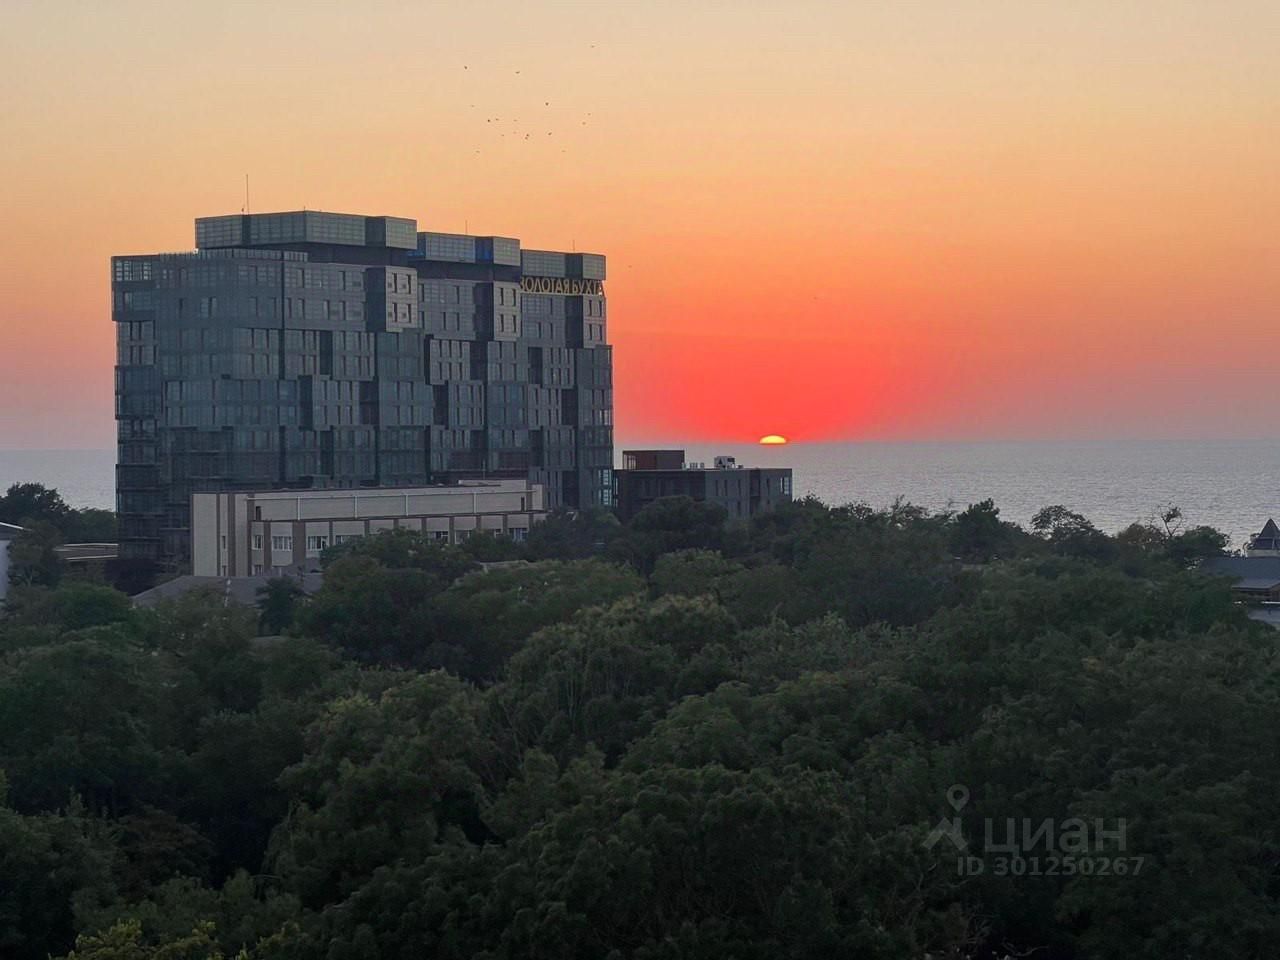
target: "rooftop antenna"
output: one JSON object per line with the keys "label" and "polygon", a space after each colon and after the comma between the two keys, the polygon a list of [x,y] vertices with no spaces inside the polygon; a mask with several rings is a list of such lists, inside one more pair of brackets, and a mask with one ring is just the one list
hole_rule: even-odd
{"label": "rooftop antenna", "polygon": [[250,212],[249,174],[245,173],[245,203],[244,210],[245,214],[249,214]]}

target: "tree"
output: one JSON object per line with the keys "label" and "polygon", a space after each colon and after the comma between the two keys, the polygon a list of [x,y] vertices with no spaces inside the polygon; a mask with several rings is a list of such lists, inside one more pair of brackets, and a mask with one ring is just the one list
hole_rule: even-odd
{"label": "tree", "polygon": [[604,554],[612,541],[622,533],[622,528],[614,514],[601,508],[590,508],[578,511],[560,508],[550,512],[544,520],[531,528],[526,545],[527,556],[532,560],[568,560],[583,559]]}
{"label": "tree", "polygon": [[301,587],[292,577],[275,577],[259,588],[256,595],[260,613],[258,624],[259,632],[268,635],[284,633],[294,622],[298,606],[305,594]]}
{"label": "tree", "polygon": [[853,627],[882,622],[899,625],[919,622],[955,598],[956,570],[949,549],[945,517],[931,517],[928,512],[901,501],[886,511],[875,511],[865,505],[838,508],[800,528],[789,548],[798,585],[817,613],[835,612]]}
{"label": "tree", "polygon": [[[1221,535],[1185,525],[1171,509],[1112,538],[1062,506],[1038,514],[1035,536],[1003,523],[990,502],[953,516],[899,502],[886,509],[794,503],[736,533],[714,527],[707,512],[672,503],[613,541],[653,574],[597,557],[474,570],[473,557],[415,534],[389,535],[327,556],[325,589],[299,604],[298,635],[259,637],[259,611],[199,592],[143,611],[101,586],[22,587],[0,628],[0,764],[12,786],[0,808],[0,956],[35,960],[66,954],[105,960],[394,960],[535,957],[630,960],[1044,956],[1056,960],[1150,960],[1177,955],[1263,960],[1280,937],[1274,809],[1280,790],[1280,655],[1271,629],[1249,620],[1225,581],[1194,570],[1195,558],[1221,548]],[[1092,872],[1050,865],[1069,824],[1088,824]],[[1028,872],[995,869],[992,857],[1010,853],[1008,829],[1042,846],[1020,851]],[[954,816],[969,846],[928,845],[931,830]],[[559,543],[585,544],[579,521],[567,519]],[[1137,876],[1097,858],[1142,857]],[[959,856],[978,858],[986,872],[961,877]],[[956,558],[1002,560],[971,571]],[[967,788],[961,810],[947,789]]]}
{"label": "tree", "polygon": [[0,522],[24,526],[41,522],[60,530],[73,512],[56,489],[46,487],[39,483],[28,482],[12,484],[0,499]]}
{"label": "tree", "polygon": [[1032,530],[1050,545],[1054,551],[1062,555],[1095,560],[1107,560],[1113,556],[1115,543],[1083,516],[1060,505],[1044,507],[1032,517]]}
{"label": "tree", "polygon": [[984,563],[996,558],[1010,546],[1013,538],[1009,526],[999,519],[999,510],[992,500],[988,499],[968,506],[965,510],[956,515],[952,523],[950,542],[952,553],[963,560],[980,563]]}
{"label": "tree", "polygon": [[467,538],[460,546],[461,553],[478,563],[490,563],[523,559],[525,552],[523,546],[507,535],[491,531],[477,531]]}
{"label": "tree", "polygon": [[295,924],[300,910],[296,898],[278,891],[278,881],[252,877],[242,869],[232,874],[220,888],[210,887],[189,877],[174,877],[157,884],[140,899],[114,901],[82,916],[83,932],[75,949],[82,950],[84,943],[122,941],[132,949],[142,949],[144,957],[167,956],[163,950],[190,943],[193,931],[202,935],[196,941],[205,951],[221,950],[228,958],[260,957],[265,960],[279,956],[270,949]]}
{"label": "tree", "polygon": [[224,960],[224,954],[216,942],[214,924],[202,923],[186,935],[155,945],[144,943],[142,925],[136,919],[119,922],[103,933],[78,937],[74,948],[64,960]]}
{"label": "tree", "polygon": [[1229,544],[1229,536],[1212,527],[1200,525],[1183,530],[1170,539],[1168,550],[1169,558],[1181,566],[1190,567],[1199,565],[1205,559],[1225,555]]}
{"label": "tree", "polygon": [[570,619],[581,610],[643,593],[644,583],[633,570],[599,560],[568,561],[548,561],[468,574],[439,595],[435,605],[441,623],[442,635],[457,648],[461,675],[477,681],[492,681],[508,658],[538,629]]}
{"label": "tree", "polygon": [[720,550],[726,542],[727,511],[721,506],[685,496],[672,496],[658,499],[646,505],[631,520],[623,534],[610,542],[607,552],[609,558],[630,563],[645,573],[650,573],[660,555],[682,549]]}
{"label": "tree", "polygon": [[674,594],[693,596],[705,594],[719,596],[723,583],[732,576],[745,570],[741,563],[724,559],[717,551],[703,550],[680,550],[661,555],[657,560],[649,580],[654,593],[659,596]]}
{"label": "tree", "polygon": [[0,499],[0,521],[25,527],[44,523],[56,531],[60,542],[80,543],[89,542],[113,542],[117,537],[116,517],[113,511],[94,508],[74,509],[67,504],[57,490],[38,483],[13,483]]}
{"label": "tree", "polygon": [[9,616],[5,626],[42,627],[56,635],[95,627],[130,622],[133,617],[133,610],[128,597],[106,586],[79,580],[67,580],[54,589],[40,587],[16,588],[10,596]]}
{"label": "tree", "polygon": [[106,832],[78,804],[61,814],[23,816],[4,803],[4,780],[0,775],[0,908],[0,954],[13,960],[47,960],[51,954],[63,952],[71,943],[75,922],[74,905],[77,901],[85,906],[110,898],[114,892],[111,874],[116,857]]}
{"label": "tree", "polygon": [[63,533],[68,543],[108,543],[116,541],[118,534],[117,518],[113,511],[93,508],[81,508],[72,511],[63,523]]}
{"label": "tree", "polygon": [[1147,558],[1165,559],[1181,567],[1194,567],[1204,560],[1225,554],[1229,543],[1228,535],[1211,527],[1201,525],[1187,527],[1181,510],[1175,506],[1168,505],[1161,508],[1154,520],[1132,524],[1116,536],[1116,543],[1122,548]]}
{"label": "tree", "polygon": [[475,560],[461,548],[437,541],[422,532],[396,529],[379,532],[372,536],[355,538],[328,548],[322,555],[322,564],[325,568],[345,558],[362,558],[374,561],[386,568],[402,570],[409,569],[425,571],[447,585],[475,567]]}
{"label": "tree", "polygon": [[65,566],[55,550],[63,541],[56,527],[44,520],[29,521],[23,532],[11,542],[9,549],[9,578],[11,583],[17,586],[32,586],[55,587],[62,578]]}
{"label": "tree", "polygon": [[300,632],[321,639],[355,659],[366,664],[448,666],[458,668],[453,656],[458,652],[438,646],[441,632],[431,600],[448,586],[449,580],[435,570],[411,566],[390,568],[362,551],[331,560],[326,568],[323,586],[308,600],[297,615]]}
{"label": "tree", "polygon": [[52,596],[55,617],[62,628],[71,631],[128,622],[132,616],[132,607],[128,597],[109,587],[83,582],[69,582],[60,587]]}
{"label": "tree", "polygon": [[308,749],[303,759],[286,772],[281,781],[292,797],[290,813],[273,834],[269,864],[272,872],[284,878],[290,890],[313,909],[343,899],[384,865],[403,860],[412,862],[430,855],[448,830],[474,831],[478,840],[486,835],[480,815],[485,799],[483,772],[492,764],[493,748],[481,734],[483,713],[476,690],[441,672],[407,677],[376,698],[359,695],[335,701],[308,731]]}
{"label": "tree", "polygon": [[134,804],[158,799],[165,787],[160,773],[163,757],[157,746],[157,700],[162,694],[161,665],[118,634],[100,629],[89,636],[22,651],[12,656],[0,673],[0,768],[7,772],[14,806],[23,811],[55,810],[73,793],[83,797],[92,809],[121,814]]}

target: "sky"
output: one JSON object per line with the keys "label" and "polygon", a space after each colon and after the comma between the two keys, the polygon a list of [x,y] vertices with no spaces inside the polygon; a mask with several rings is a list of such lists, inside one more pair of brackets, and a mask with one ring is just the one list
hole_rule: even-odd
{"label": "sky", "polygon": [[778,2],[538,2],[534,0],[89,3],[0,1],[0,448],[110,447],[113,443],[109,256],[190,249],[194,217],[241,211],[247,172],[253,211],[307,208],[415,217],[421,229],[517,236],[527,248],[592,250],[608,255],[609,336],[615,347],[615,429],[619,441],[743,441],[776,432],[797,440],[1276,436],[1280,342],[1280,5],[1271,0]]}

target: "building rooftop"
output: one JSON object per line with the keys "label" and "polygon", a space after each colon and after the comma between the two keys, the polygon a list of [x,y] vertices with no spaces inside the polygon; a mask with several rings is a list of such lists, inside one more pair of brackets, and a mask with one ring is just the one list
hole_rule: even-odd
{"label": "building rooftop", "polygon": [[69,562],[84,562],[115,559],[118,555],[118,543],[90,543],[86,542],[65,544],[55,547],[55,552],[60,558]]}
{"label": "building rooftop", "polygon": [[[257,605],[257,593],[273,576],[221,577],[185,575],[172,579],[133,596],[132,600],[134,607],[152,607],[164,601],[179,598],[193,591],[208,590],[218,592],[223,598],[224,604],[235,603],[253,607]],[[293,578],[307,595],[316,592],[323,583],[323,575],[318,572],[309,572]]]}
{"label": "building rooftop", "polygon": [[1248,549],[1252,551],[1280,551],[1280,528],[1273,519],[1268,519],[1262,530],[1249,541]]}
{"label": "building rooftop", "polygon": [[200,217],[195,220],[196,249],[208,251],[310,244],[386,248],[405,251],[419,261],[500,265],[520,268],[522,273],[538,277],[599,281],[606,280],[606,258],[599,253],[523,250],[519,239],[509,237],[418,231],[416,219],[390,216],[373,216],[310,210]]}
{"label": "building rooftop", "polygon": [[623,465],[621,469],[631,471],[661,471],[684,470],[690,471],[707,470],[774,469],[788,470],[791,468],[774,466],[764,467],[751,467],[737,462],[736,457],[725,455],[715,457],[711,466],[700,462],[685,461],[686,450],[672,448],[670,449],[628,449],[622,451]]}
{"label": "building rooftop", "polygon": [[1240,589],[1262,590],[1280,584],[1280,557],[1214,557],[1204,561],[1200,568],[1203,572],[1232,578],[1236,587]]}
{"label": "building rooftop", "polygon": [[387,247],[414,251],[418,245],[416,219],[386,216],[369,216],[321,211],[302,210],[298,211],[229,215],[197,218],[195,222],[196,247],[200,249],[234,247],[246,247],[309,243],[354,246]]}

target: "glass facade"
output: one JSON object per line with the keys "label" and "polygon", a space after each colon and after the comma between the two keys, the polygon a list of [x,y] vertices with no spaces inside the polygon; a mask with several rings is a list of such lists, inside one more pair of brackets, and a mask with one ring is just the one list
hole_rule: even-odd
{"label": "glass facade", "polygon": [[599,283],[588,293],[525,293],[520,286],[526,276],[604,280],[604,256],[521,250],[518,239],[417,232],[413,219],[304,212],[204,218],[196,222],[197,252],[112,260],[112,315],[117,327],[116,415],[118,430],[117,494],[122,554],[183,570],[189,556],[190,500],[192,493],[241,490],[418,485],[478,477],[525,477],[544,485],[547,507],[609,505],[612,491],[612,363],[605,330],[605,298]]}

